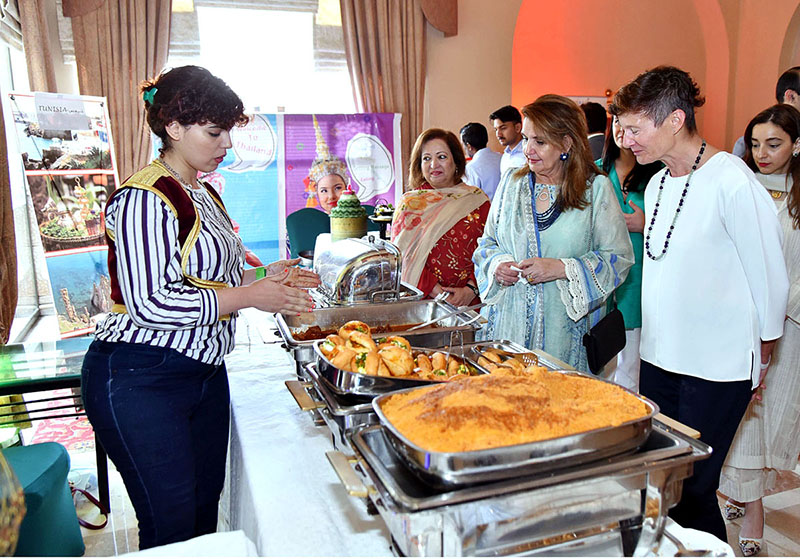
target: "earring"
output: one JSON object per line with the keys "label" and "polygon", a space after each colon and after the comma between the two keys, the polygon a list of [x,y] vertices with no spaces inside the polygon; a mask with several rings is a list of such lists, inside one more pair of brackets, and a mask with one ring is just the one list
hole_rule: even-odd
{"label": "earring", "polygon": [[569,155],[569,153],[567,152],[562,152],[559,157],[561,161],[565,161],[568,159]]}
{"label": "earring", "polygon": [[797,157],[800,152],[800,151],[793,151],[792,153],[792,157]]}

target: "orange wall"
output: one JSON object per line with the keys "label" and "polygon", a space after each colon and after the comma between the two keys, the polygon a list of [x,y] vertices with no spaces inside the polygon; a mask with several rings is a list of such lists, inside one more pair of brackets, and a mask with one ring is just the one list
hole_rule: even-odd
{"label": "orange wall", "polygon": [[661,64],[670,64],[686,69],[705,91],[706,58],[702,32],[692,0],[649,1],[611,0],[570,0],[559,2],[543,0],[523,0],[517,20],[512,56],[512,98],[515,105],[522,106],[544,93],[556,93],[572,96],[602,96],[607,89],[615,90],[646,69]]}
{"label": "orange wall", "polygon": [[[602,96],[606,89],[615,89],[649,67],[668,62],[690,71],[708,100],[697,114],[701,132],[716,146],[730,150],[754,114],[774,103],[774,85],[781,72],[791,65],[800,65],[800,5],[795,0],[559,0],[458,0],[459,34],[448,38],[428,25],[427,38],[427,68],[424,126],[440,126],[457,132],[465,122],[477,121],[489,126],[487,113],[508,102],[521,106],[548,92],[577,96]],[[491,148],[500,148],[490,133]]]}

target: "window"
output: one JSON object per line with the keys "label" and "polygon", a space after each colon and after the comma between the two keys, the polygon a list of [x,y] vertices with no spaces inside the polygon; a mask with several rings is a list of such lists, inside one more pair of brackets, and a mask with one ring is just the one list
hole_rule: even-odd
{"label": "window", "polygon": [[[248,112],[333,113],[350,113],[355,111],[352,89],[346,63],[338,0],[227,0],[195,0],[190,11],[173,11],[168,67],[195,64],[205,67],[222,79],[241,97]],[[173,3],[173,10],[177,10],[177,3]]]}
{"label": "window", "polygon": [[[17,140],[13,125],[10,107],[5,103],[4,110],[6,137],[8,152],[2,155],[9,157],[9,172],[16,239],[18,295],[18,302],[8,342],[20,341],[40,314],[48,308],[52,310],[52,299],[42,245],[35,225],[35,218],[31,212],[27,185],[22,168],[22,161],[17,148]],[[0,57],[4,61],[0,66],[0,92],[3,96],[3,102],[7,103],[7,93],[13,91],[28,91],[30,87],[28,81],[26,60],[20,43],[9,41],[6,35],[0,38]]]}

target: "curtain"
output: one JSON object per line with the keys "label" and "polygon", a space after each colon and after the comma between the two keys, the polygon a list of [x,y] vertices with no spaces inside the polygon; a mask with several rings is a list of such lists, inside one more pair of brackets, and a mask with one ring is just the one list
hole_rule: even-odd
{"label": "curtain", "polygon": [[425,18],[418,0],[340,0],[345,49],[357,110],[364,112],[390,112],[401,113],[402,156],[404,162],[409,162],[412,145],[422,130],[425,75]]}
{"label": "curtain", "polygon": [[[151,153],[150,138],[138,85],[142,80],[155,76],[161,71],[167,60],[170,28],[171,0],[64,0],[64,16],[71,17],[80,92],[85,95],[103,96],[107,98],[120,179],[125,179],[148,162]],[[101,5],[95,9],[90,9],[97,4]]]}
{"label": "curtain", "polygon": [[17,278],[14,222],[11,195],[5,131],[3,116],[2,103],[0,103],[0,246],[12,249],[0,250],[0,345],[4,345],[8,340],[12,321],[15,313],[17,301]]}
{"label": "curtain", "polygon": [[46,15],[45,7],[53,0],[25,0],[19,3],[24,48],[31,91],[57,92],[55,72],[52,56],[53,52],[50,39],[51,31]]}

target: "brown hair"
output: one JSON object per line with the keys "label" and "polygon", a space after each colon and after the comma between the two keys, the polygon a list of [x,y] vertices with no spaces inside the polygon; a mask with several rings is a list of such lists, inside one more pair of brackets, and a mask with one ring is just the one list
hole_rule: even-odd
{"label": "brown hair", "polygon": [[696,131],[695,109],[703,105],[706,99],[701,95],[699,87],[687,72],[672,66],[659,66],[641,74],[617,91],[609,110],[613,116],[631,113],[642,113],[652,120],[656,126],[660,126],[673,111],[680,109],[685,115],[685,125],[688,132],[692,133]]}
{"label": "brown hair", "polygon": [[422,173],[422,148],[425,143],[434,139],[441,139],[448,145],[455,164],[455,181],[458,182],[465,173],[466,164],[466,160],[461,143],[454,133],[440,128],[431,128],[426,130],[418,136],[411,153],[409,168],[409,177],[407,190],[413,190],[418,189],[426,182]]}
{"label": "brown hair", "polygon": [[[743,160],[754,172],[759,173],[757,165],[754,160],[752,152],[752,138],[753,130],[756,125],[770,122],[782,129],[794,144],[800,136],[800,112],[790,104],[779,103],[757,114],[747,125],[744,136],[746,150]],[[800,229],[800,156],[791,156],[787,173],[787,184],[790,175],[792,179],[792,185],[787,198],[787,208],[795,229]]]}
{"label": "brown hair", "polygon": [[[588,205],[585,195],[589,182],[595,175],[603,174],[594,162],[589,144],[586,120],[583,112],[575,102],[568,98],[553,94],[547,94],[541,96],[532,103],[522,108],[522,115],[531,121],[537,132],[548,142],[557,146],[565,146],[565,137],[570,138],[572,145],[566,160],[562,162],[564,181],[559,194],[559,202],[564,210],[572,208],[583,209]],[[526,166],[516,171],[515,177],[528,174],[529,170]]]}
{"label": "brown hair", "polygon": [[163,142],[163,147],[159,149],[162,155],[171,147],[166,127],[169,123],[175,121],[184,126],[211,123],[229,131],[234,125],[243,126],[249,121],[248,117],[244,114],[243,103],[236,93],[222,80],[216,77],[203,67],[188,65],[171,69],[162,73],[154,79],[141,82],[140,91],[144,94],[147,122],[151,129]]}

